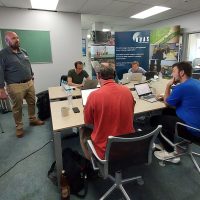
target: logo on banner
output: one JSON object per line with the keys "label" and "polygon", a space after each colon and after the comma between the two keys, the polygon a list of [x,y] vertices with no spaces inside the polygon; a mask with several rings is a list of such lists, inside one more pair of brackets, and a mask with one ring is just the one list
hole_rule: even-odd
{"label": "logo on banner", "polygon": [[142,36],[141,32],[136,32],[134,33],[132,38],[134,42],[139,43],[149,43],[149,36]]}

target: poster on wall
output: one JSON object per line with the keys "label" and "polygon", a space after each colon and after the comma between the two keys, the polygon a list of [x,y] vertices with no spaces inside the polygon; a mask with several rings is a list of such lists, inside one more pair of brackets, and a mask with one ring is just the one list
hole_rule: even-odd
{"label": "poster on wall", "polygon": [[82,39],[82,56],[86,56],[86,39]]}
{"label": "poster on wall", "polygon": [[172,27],[165,27],[157,29],[151,31],[150,36],[150,70],[155,70],[159,72],[164,67],[170,66],[179,61],[180,45],[179,46],[180,30],[180,26],[174,26]]}
{"label": "poster on wall", "polygon": [[133,61],[137,61],[140,63],[140,67],[145,68],[143,69],[148,69],[149,63],[149,49],[150,35],[150,31],[130,31],[128,32],[116,32],[115,35],[115,54],[116,68],[117,74],[121,79],[121,74],[128,72],[129,71],[127,70],[131,68],[131,64]]}

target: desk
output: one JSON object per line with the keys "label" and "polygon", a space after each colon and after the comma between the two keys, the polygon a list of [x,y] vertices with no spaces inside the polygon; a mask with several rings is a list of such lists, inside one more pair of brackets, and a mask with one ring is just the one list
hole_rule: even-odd
{"label": "desk", "polygon": [[[73,105],[74,107],[78,107],[80,111],[80,113],[74,113],[71,109],[69,115],[65,117],[62,117],[61,112],[61,107],[69,105],[67,100],[61,101],[51,102],[50,104],[51,110],[52,124],[53,128],[54,144],[55,155],[57,172],[58,183],[60,183],[60,177],[61,171],[63,167],[62,158],[61,134],[61,131],[68,128],[77,127],[84,125],[84,119],[83,112],[82,99],[73,99]],[[150,111],[161,109],[165,107],[165,104],[162,102],[156,102],[152,103],[139,99],[136,93],[132,92],[133,95],[136,101],[135,109],[134,113],[137,114]]]}
{"label": "desk", "polygon": [[[62,86],[59,86],[55,87],[49,87],[48,89],[49,93],[49,97],[50,101],[54,101],[60,99],[58,100],[63,99],[67,99],[67,94],[63,88]],[[75,97],[81,97],[81,92],[79,88],[74,89],[76,90],[72,90],[72,96]]]}

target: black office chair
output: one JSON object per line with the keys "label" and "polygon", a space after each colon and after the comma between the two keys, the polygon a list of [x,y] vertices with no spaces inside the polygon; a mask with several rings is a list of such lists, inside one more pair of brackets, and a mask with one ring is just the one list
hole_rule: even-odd
{"label": "black office chair", "polygon": [[145,73],[146,79],[147,80],[151,80],[149,79],[154,78],[154,75],[157,75],[157,72],[153,71],[149,71]]}
{"label": "black office chair", "polygon": [[181,140],[175,144],[170,141],[161,133],[161,135],[170,145],[174,147],[176,154],[177,155],[173,156],[170,158],[162,160],[160,164],[165,167],[165,163],[164,162],[172,158],[180,157],[181,156],[185,155],[189,155],[196,167],[199,173],[200,173],[200,167],[193,155],[200,156],[200,153],[193,152],[192,149],[192,145],[195,144],[199,146],[200,146],[200,137],[187,135],[189,136],[187,136],[180,133],[184,131],[184,129],[190,129],[200,133],[200,129],[195,128],[191,126],[187,125],[183,123],[178,122],[176,123],[175,132],[175,136]]}
{"label": "black office chair", "polygon": [[[97,154],[91,140],[88,140],[88,149],[91,156],[91,160],[94,170],[99,170],[104,179],[110,178],[114,183],[114,185],[99,199],[101,200],[105,199],[115,188],[119,188],[127,200],[131,200],[124,188],[122,184],[124,184],[135,180],[141,185],[144,183],[141,176],[134,177],[122,180],[122,170],[134,165],[134,166],[139,165],[150,164],[152,160],[152,147],[154,141],[161,129],[160,124],[155,130],[143,136],[138,137],[134,137],[134,134],[123,135],[117,137],[109,136],[106,148],[105,156],[104,160],[100,159]],[[115,177],[111,176],[115,173]]]}
{"label": "black office chair", "polygon": [[196,79],[200,80],[200,72],[198,73],[192,73],[192,77],[195,79]]}
{"label": "black office chair", "polygon": [[61,83],[64,82],[62,81],[67,82],[67,80],[68,76],[66,75],[62,75],[60,79],[60,85],[61,87]]}

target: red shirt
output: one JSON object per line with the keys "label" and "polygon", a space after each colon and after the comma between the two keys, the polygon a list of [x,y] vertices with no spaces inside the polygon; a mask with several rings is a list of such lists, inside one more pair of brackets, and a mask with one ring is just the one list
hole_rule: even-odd
{"label": "red shirt", "polygon": [[107,80],[101,88],[95,91],[90,94],[87,100],[86,106],[84,108],[84,118],[85,124],[93,124],[93,131],[91,137],[92,140],[97,153],[101,159],[104,159],[105,152],[107,141],[108,136],[115,136],[129,133],[134,132],[133,123],[134,103],[134,99],[130,91],[127,87],[120,85],[116,84],[113,80]]}

